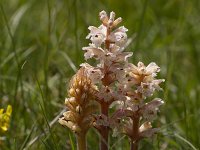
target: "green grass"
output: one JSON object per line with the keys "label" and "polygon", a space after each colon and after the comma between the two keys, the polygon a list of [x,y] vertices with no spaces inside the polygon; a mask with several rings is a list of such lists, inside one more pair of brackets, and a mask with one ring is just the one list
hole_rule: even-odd
{"label": "green grass", "polygon": [[[200,122],[200,54],[200,1],[198,0],[125,0],[121,1],[111,0],[106,1],[80,0],[48,0],[44,1],[34,0],[0,0],[0,9],[0,107],[5,107],[10,103],[13,107],[13,111],[11,125],[9,131],[4,134],[6,138],[0,148],[4,150],[33,149],[76,149],[75,138],[71,132],[67,129],[58,124],[54,119],[63,109],[64,98],[67,96],[67,84],[71,77],[79,66],[80,63],[84,62],[83,53],[80,47],[87,46],[89,42],[85,38],[88,32],[87,26],[92,25],[98,26],[100,22],[98,18],[98,12],[102,10],[111,11],[115,11],[117,16],[123,17],[123,24],[129,29],[128,36],[134,40],[127,49],[127,51],[133,51],[134,57],[130,60],[134,63],[141,61],[146,64],[155,61],[161,68],[161,72],[159,76],[167,80],[162,86],[165,91],[156,94],[165,100],[165,105],[162,107],[158,118],[153,125],[161,127],[161,133],[151,140],[144,140],[141,144],[141,149],[148,149],[156,150],[165,149],[169,150],[174,149],[181,150],[198,149],[200,145],[200,134],[199,130]],[[127,137],[120,137],[116,138],[110,137],[110,142],[112,146],[112,150],[121,150],[128,149],[129,145]],[[90,130],[88,137],[88,145],[89,149],[98,150],[98,136],[94,130]]]}

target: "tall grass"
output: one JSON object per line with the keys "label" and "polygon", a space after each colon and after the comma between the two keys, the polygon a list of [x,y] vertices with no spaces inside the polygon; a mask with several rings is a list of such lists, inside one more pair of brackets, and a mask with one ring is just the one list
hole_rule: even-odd
{"label": "tall grass", "polygon": [[[62,110],[68,82],[76,69],[83,60],[83,54],[81,47],[86,46],[89,41],[85,40],[88,25],[95,25],[99,24],[97,17],[99,11],[103,10],[110,11],[115,11],[117,15],[123,17],[125,26],[129,29],[128,36],[133,38],[133,43],[128,47],[135,55],[134,63],[141,60],[147,64],[154,60],[162,69],[160,77],[167,79],[163,86],[164,92],[159,96],[164,98],[165,104],[161,109],[160,117],[155,124],[161,127],[161,133],[153,139],[153,143],[146,140],[141,143],[141,149],[185,149],[183,150],[199,148],[200,142],[200,134],[199,130],[200,122],[200,58],[200,20],[199,16],[200,6],[199,0],[172,0],[164,1],[160,0],[156,1],[152,0],[126,0],[122,1],[108,0],[110,1],[70,0],[63,1],[49,0],[44,1],[32,0],[27,1],[21,0],[0,0],[0,21],[0,106],[5,108],[7,104],[13,104],[13,112],[11,124],[9,131],[3,135],[6,138],[0,148],[4,150],[33,149],[75,149],[74,138],[68,129],[62,128],[55,120]],[[116,138],[110,137],[111,148],[120,150],[128,148],[129,144],[126,137],[120,137]],[[98,149],[98,137],[93,129],[88,134],[89,148],[93,150]]]}

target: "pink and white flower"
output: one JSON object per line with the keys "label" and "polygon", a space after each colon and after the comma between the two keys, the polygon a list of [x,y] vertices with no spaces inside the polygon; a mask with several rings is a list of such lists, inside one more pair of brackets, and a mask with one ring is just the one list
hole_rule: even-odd
{"label": "pink and white flower", "polygon": [[99,26],[98,28],[93,26],[89,26],[88,28],[90,31],[90,32],[86,38],[86,39],[90,39],[95,46],[96,47],[100,47],[103,42],[105,42],[107,29],[105,29],[107,28],[103,25]]}

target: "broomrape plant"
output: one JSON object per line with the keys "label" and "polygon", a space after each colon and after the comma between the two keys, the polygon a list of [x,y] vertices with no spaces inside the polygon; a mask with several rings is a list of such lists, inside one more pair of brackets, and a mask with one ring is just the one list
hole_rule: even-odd
{"label": "broomrape plant", "polygon": [[[141,61],[136,65],[128,62],[128,58],[132,56],[132,52],[124,52],[124,50],[127,46],[129,42],[128,41],[126,32],[129,30],[123,26],[117,27],[122,20],[122,18],[115,19],[115,13],[111,12],[109,17],[105,11],[101,11],[99,14],[100,21],[103,23],[99,27],[89,26],[90,32],[86,38],[92,41],[87,47],[83,47],[85,60],[92,59],[92,58],[96,60],[97,64],[93,66],[87,63],[80,64],[81,67],[71,80],[70,87],[68,92],[69,98],[66,98],[65,103],[68,110],[59,120],[59,123],[71,129],[76,134],[78,149],[83,150],[87,149],[86,140],[86,135],[89,128],[94,127],[100,133],[100,149],[105,150],[109,149],[109,133],[112,132],[114,137],[124,133],[129,137],[131,145],[131,150],[137,150],[140,139],[151,137],[160,130],[157,128],[152,128],[151,123],[156,117],[158,109],[164,102],[159,98],[155,98],[151,101],[149,101],[150,97],[154,94],[155,91],[161,90],[159,84],[165,81],[162,79],[156,79],[157,73],[160,72],[160,67],[153,62],[146,66]],[[114,108],[114,112],[110,113],[109,110]]]}

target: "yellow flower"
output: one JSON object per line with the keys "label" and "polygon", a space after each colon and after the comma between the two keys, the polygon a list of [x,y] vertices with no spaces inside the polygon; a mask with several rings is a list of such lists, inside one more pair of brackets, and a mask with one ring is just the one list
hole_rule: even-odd
{"label": "yellow flower", "polygon": [[7,131],[10,123],[10,119],[12,111],[12,107],[13,106],[9,105],[8,104],[6,112],[4,112],[4,109],[0,109],[0,132],[4,132]]}

